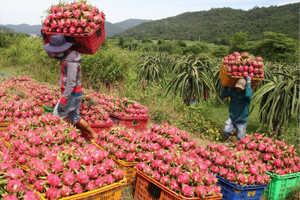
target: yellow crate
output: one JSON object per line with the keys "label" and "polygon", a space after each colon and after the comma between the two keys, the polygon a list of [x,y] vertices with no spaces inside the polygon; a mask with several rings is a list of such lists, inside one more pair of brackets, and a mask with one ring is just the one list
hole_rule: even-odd
{"label": "yellow crate", "polygon": [[0,127],[6,127],[12,124],[13,123],[0,123]]}
{"label": "yellow crate", "polygon": [[[124,179],[116,183],[97,189],[80,194],[74,195],[67,197],[61,198],[58,200],[121,200],[122,193],[122,189],[125,184],[126,180],[126,178],[124,178]],[[42,200],[46,200],[46,199],[42,194],[38,193],[40,195],[40,199]]]}
{"label": "yellow crate", "polygon": [[[134,183],[136,179],[136,170],[133,168],[139,163],[137,162],[126,162],[121,160],[117,158],[113,155],[109,154],[109,157],[115,161],[118,165],[118,167],[124,172],[127,182],[126,180],[126,185],[129,185],[134,184]],[[106,150],[101,147],[93,140],[92,139],[92,144],[96,145],[99,149],[104,150]]]}

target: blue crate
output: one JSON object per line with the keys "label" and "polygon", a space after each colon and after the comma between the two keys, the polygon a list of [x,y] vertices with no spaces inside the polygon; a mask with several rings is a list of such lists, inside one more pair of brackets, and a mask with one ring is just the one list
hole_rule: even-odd
{"label": "blue crate", "polygon": [[260,200],[261,197],[266,186],[268,185],[265,185],[243,186],[233,183],[222,177],[218,175],[216,175],[218,179],[217,185],[221,187],[221,192],[223,195],[223,200]]}

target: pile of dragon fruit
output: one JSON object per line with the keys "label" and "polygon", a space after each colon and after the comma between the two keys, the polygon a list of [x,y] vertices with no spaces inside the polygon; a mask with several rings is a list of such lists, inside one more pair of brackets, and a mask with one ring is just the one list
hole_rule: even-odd
{"label": "pile of dragon fruit", "polygon": [[78,35],[83,34],[87,34],[91,32],[95,29],[101,24],[105,22],[105,15],[102,10],[101,13],[98,8],[89,4],[84,0],[78,0],[80,1],[75,1],[71,3],[60,3],[57,5],[52,5],[48,12],[48,16],[44,19],[43,24],[42,31],[47,32],[65,33],[70,34]]}
{"label": "pile of dragon fruit", "polygon": [[235,52],[223,58],[223,62],[222,64],[226,66],[227,72],[231,73],[234,76],[246,77],[249,76],[252,78],[264,78],[263,61],[262,57],[256,57],[246,52],[241,54],[239,52]]}
{"label": "pile of dragon fruit", "polygon": [[118,159],[127,162],[138,162],[137,169],[143,172],[162,184],[181,195],[188,197],[202,197],[220,194],[220,187],[216,185],[216,176],[209,172],[208,166],[201,157],[196,157],[196,142],[186,133],[174,126],[170,126],[167,122],[162,125],[154,125],[151,129],[144,131],[136,131],[119,127],[115,127],[110,130],[99,133],[99,138],[94,141],[102,148],[106,150],[112,155]]}
{"label": "pile of dragon fruit", "polygon": [[0,139],[0,177],[1,181],[0,182],[0,195],[1,199],[8,200],[16,200],[20,199],[19,197],[23,196],[23,200],[37,200],[40,198],[28,182],[24,181],[26,178],[26,174],[20,167],[14,159],[13,156],[13,152],[11,148],[6,147],[4,141]]}
{"label": "pile of dragon fruit", "polygon": [[[176,127],[171,127],[166,123],[161,126],[157,125],[153,125],[151,129],[144,131],[135,131],[131,129],[127,129],[120,126],[111,128],[111,130],[107,131],[103,131],[99,133],[99,138],[95,139],[95,143],[108,152],[116,157],[116,158],[126,162],[135,162],[146,161],[152,162],[155,154],[164,154],[168,151],[181,151],[185,155],[191,155],[194,149],[194,155],[196,155],[195,151],[196,147],[196,142],[190,138],[190,137],[187,133],[182,131]],[[170,153],[168,156],[169,157],[173,156]]]}
{"label": "pile of dragon fruit", "polygon": [[[43,115],[42,105],[52,108],[55,106],[60,98],[61,93],[58,87],[55,87],[48,85],[43,84],[28,77],[20,77],[18,78],[15,77],[11,78],[0,78],[0,123],[14,123],[15,120],[35,117]],[[97,105],[96,100],[91,100],[91,97],[88,92],[83,96],[82,103],[80,109],[82,118],[84,118],[89,124],[104,125],[111,125],[113,121],[109,118],[109,114],[101,105]]]}
{"label": "pile of dragon fruit", "polygon": [[119,118],[128,119],[132,118],[139,119],[144,119],[148,118],[148,108],[142,105],[135,101],[132,101],[125,97],[124,98],[120,98],[113,96],[108,96],[94,92],[91,91],[90,94],[91,98],[95,101],[108,112],[111,114],[109,115]]}
{"label": "pile of dragon fruit", "polygon": [[79,109],[82,117],[88,124],[92,125],[94,124],[102,126],[109,125],[111,125],[112,127],[113,122],[109,115],[109,113],[103,108],[95,103],[94,101],[90,100],[89,96],[84,96],[84,98],[83,98]]}
{"label": "pile of dragon fruit", "polygon": [[228,180],[233,183],[244,186],[253,185],[267,185],[271,181],[270,177],[266,173],[266,168],[264,164],[258,160],[258,157],[256,153],[245,151],[238,151],[230,149],[224,145],[218,145],[213,143],[207,144],[207,148],[201,147],[197,148],[198,155],[202,157],[203,159],[207,159],[211,161],[212,165],[210,167],[210,171]]}
{"label": "pile of dragon fruit", "polygon": [[[79,194],[109,185],[118,182],[124,178],[124,172],[119,169],[114,161],[108,158],[109,153],[100,149],[96,146],[91,144],[87,144],[74,127],[57,117],[50,114],[46,114],[38,118],[33,118],[20,121],[16,124],[8,126],[8,131],[1,131],[1,137],[5,139],[10,145],[9,151],[11,152],[10,157],[20,165],[27,171],[19,175],[15,175],[21,182],[15,183],[14,190],[10,190],[9,181],[7,184],[6,189],[10,195],[14,195],[17,197],[23,194],[23,188],[28,185],[34,185],[29,189],[39,191],[46,199],[54,199]],[[2,159],[1,169],[7,170],[2,173],[7,173],[8,167],[6,169]]]}
{"label": "pile of dragon fruit", "polygon": [[257,161],[265,165],[267,171],[278,175],[282,175],[296,173],[300,171],[300,160],[298,155],[296,155],[296,149],[292,146],[288,146],[285,142],[281,141],[276,141],[261,134],[256,134],[252,135],[247,135],[240,141],[235,143],[236,149],[241,150],[245,149],[252,155],[256,155]]}

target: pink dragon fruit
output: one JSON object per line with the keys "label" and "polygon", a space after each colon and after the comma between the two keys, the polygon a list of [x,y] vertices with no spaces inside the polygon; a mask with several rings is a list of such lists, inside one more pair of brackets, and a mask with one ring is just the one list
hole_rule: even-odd
{"label": "pink dragon fruit", "polygon": [[114,178],[114,179],[118,180],[122,180],[124,176],[124,172],[120,169],[114,169],[112,174]]}
{"label": "pink dragon fruit", "polygon": [[189,175],[190,177],[189,173],[185,172],[183,173],[182,173],[179,175],[177,180],[179,184],[188,184],[189,182]]}
{"label": "pink dragon fruit", "polygon": [[77,169],[77,172],[80,168],[80,165],[78,161],[74,160],[70,160],[68,164],[68,168],[72,171],[76,171]]}
{"label": "pink dragon fruit", "polygon": [[49,199],[57,199],[61,197],[60,192],[57,188],[50,188],[46,191],[45,196]]}
{"label": "pink dragon fruit", "polygon": [[75,184],[72,189],[73,193],[75,194],[79,194],[83,193],[83,189],[81,185],[79,183],[75,183]]}
{"label": "pink dragon fruit", "polygon": [[61,184],[61,180],[58,175],[50,173],[47,177],[47,180],[50,186],[57,187],[59,187]]}
{"label": "pink dragon fruit", "polygon": [[62,197],[68,197],[68,196],[72,195],[72,190],[69,186],[63,185],[60,190],[60,193]]}
{"label": "pink dragon fruit", "polygon": [[112,175],[110,174],[108,174],[104,176],[103,179],[106,184],[109,185],[113,183],[114,183],[114,179]]}
{"label": "pink dragon fruit", "polygon": [[26,200],[39,200],[39,197],[37,193],[32,191],[27,191],[24,195],[23,199]]}
{"label": "pink dragon fruit", "polygon": [[67,184],[65,185],[70,186],[74,184],[75,178],[74,174],[73,173],[68,171],[64,171],[61,178],[62,178],[64,184]]}
{"label": "pink dragon fruit", "polygon": [[183,196],[189,197],[193,197],[194,195],[194,188],[188,185],[184,185],[182,188],[181,193]]}
{"label": "pink dragon fruit", "polygon": [[18,200],[17,196],[15,195],[11,195],[5,194],[7,195],[4,195],[3,199],[6,200]]}
{"label": "pink dragon fruit", "polygon": [[207,196],[207,192],[206,187],[202,185],[198,185],[197,187],[196,185],[195,192],[198,198],[199,197],[204,199],[205,196]]}
{"label": "pink dragon fruit", "polygon": [[7,183],[6,190],[10,193],[21,193],[24,189],[24,185],[18,180],[9,180]]}
{"label": "pink dragon fruit", "polygon": [[88,183],[89,179],[89,175],[88,177],[87,173],[83,172],[78,172],[76,176],[78,182],[83,185],[87,183]]}

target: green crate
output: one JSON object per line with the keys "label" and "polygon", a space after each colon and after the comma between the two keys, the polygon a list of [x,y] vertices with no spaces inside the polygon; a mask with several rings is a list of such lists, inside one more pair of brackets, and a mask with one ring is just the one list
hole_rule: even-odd
{"label": "green crate", "polygon": [[55,108],[51,108],[44,105],[42,105],[42,107],[44,114],[51,113],[53,113],[54,109]]}
{"label": "green crate", "polygon": [[283,175],[277,175],[272,173],[266,172],[271,178],[271,182],[269,184],[267,188],[265,188],[263,195],[264,196],[269,200],[281,200],[286,198],[292,194],[295,190],[299,189],[300,185],[300,181],[299,176],[300,178],[300,172],[291,174]]}

